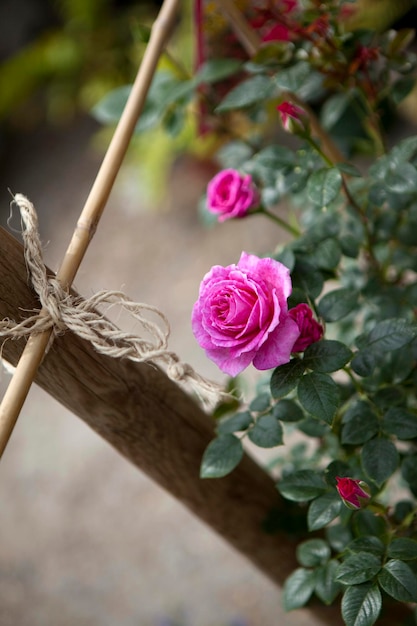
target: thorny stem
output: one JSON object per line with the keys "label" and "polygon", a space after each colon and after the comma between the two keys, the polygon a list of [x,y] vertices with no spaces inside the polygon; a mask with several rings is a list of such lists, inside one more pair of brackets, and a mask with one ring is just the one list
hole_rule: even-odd
{"label": "thorny stem", "polygon": [[[350,192],[348,185],[348,176],[341,172],[342,180],[342,187],[347,200],[358,215],[364,228],[366,239],[366,246],[365,248],[373,267],[377,273],[382,277],[383,273],[379,262],[374,254],[372,233],[369,228],[368,218],[362,208],[357,202]],[[306,136],[305,139],[320,156],[327,165],[331,168],[335,167],[335,163],[326,155],[314,139],[310,136]]]}

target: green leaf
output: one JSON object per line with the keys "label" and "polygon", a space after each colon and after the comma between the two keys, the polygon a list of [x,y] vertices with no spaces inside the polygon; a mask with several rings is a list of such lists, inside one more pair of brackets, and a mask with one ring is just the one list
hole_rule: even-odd
{"label": "green leaf", "polygon": [[390,95],[393,100],[395,104],[399,104],[412,90],[415,84],[415,77],[403,77],[395,82],[391,90]]}
{"label": "green leaf", "polygon": [[382,426],[384,432],[395,435],[401,440],[407,440],[417,437],[417,416],[413,413],[401,407],[391,407],[383,417]]}
{"label": "green leaf", "polygon": [[378,577],[378,582],[385,592],[392,597],[401,602],[417,602],[417,578],[414,572],[407,564],[400,560],[392,559],[385,564]]}
{"label": "green leaf", "polygon": [[404,537],[400,537],[398,538],[394,538],[388,547],[387,556],[394,559],[407,560],[412,560],[417,559],[417,541],[413,539]]}
{"label": "green leaf", "polygon": [[256,412],[264,411],[270,407],[271,397],[269,393],[263,392],[254,398],[250,404],[249,409]]}
{"label": "green leaf", "polygon": [[118,122],[124,109],[132,87],[131,85],[124,85],[115,89],[110,92],[96,104],[92,110],[92,114],[97,120],[103,124],[112,124]]}
{"label": "green leaf", "polygon": [[215,110],[216,113],[223,113],[235,109],[245,108],[264,101],[273,97],[276,93],[276,87],[269,77],[262,75],[256,75],[240,83],[228,93]]}
{"label": "green leaf", "polygon": [[348,409],[343,418],[341,441],[343,445],[356,445],[364,443],[379,433],[379,421],[377,415],[372,411],[371,407],[367,402],[361,401],[357,401]]}
{"label": "green leaf", "polygon": [[[191,80],[183,81],[178,80],[171,72],[165,71],[160,71],[155,74],[150,87],[143,110],[136,126],[135,132],[142,132],[153,127],[162,121],[169,105],[171,104],[191,97],[195,87],[195,83]],[[112,124],[118,122],[124,109],[131,90],[131,85],[125,85],[114,90],[109,93],[93,108],[92,113],[96,119],[102,123],[107,124]]]}
{"label": "green leaf", "polygon": [[335,552],[342,552],[346,547],[352,539],[352,535],[349,528],[348,528],[343,524],[337,524],[329,526],[325,530],[326,538]]}
{"label": "green leaf", "polygon": [[344,367],[352,356],[351,350],[341,342],[333,340],[321,340],[321,341],[311,344],[304,353],[304,362],[308,368],[321,373],[328,373],[336,371]]}
{"label": "green leaf", "polygon": [[364,537],[359,537],[350,542],[346,548],[349,552],[356,553],[364,553],[364,552],[373,554],[377,556],[382,557],[385,551],[385,546],[379,538],[375,536],[362,536]]}
{"label": "green leaf", "polygon": [[359,178],[363,176],[362,175],[360,171],[353,165],[350,163],[345,162],[343,163],[337,163],[336,167],[343,173],[350,175],[348,176],[357,177]]}
{"label": "green leaf", "polygon": [[277,485],[278,490],[281,494],[283,496],[289,500],[300,502],[308,501],[322,494],[326,491],[326,486],[321,475],[319,473],[309,470],[299,470],[281,478]]}
{"label": "green leaf", "polygon": [[280,420],[284,422],[296,422],[302,420],[304,416],[303,412],[299,406],[293,401],[288,399],[282,399],[273,407],[273,414],[275,418]]}
{"label": "green leaf", "polygon": [[316,581],[314,570],[310,570],[302,568],[297,568],[286,580],[283,589],[283,602],[284,610],[287,611],[293,610],[304,606],[309,600],[314,591]]}
{"label": "green leaf", "polygon": [[400,163],[412,161],[415,157],[417,153],[417,136],[411,136],[401,141],[393,148],[392,152],[395,157],[396,161]]}
{"label": "green leaf", "polygon": [[304,567],[314,567],[325,564],[330,559],[331,551],[327,542],[322,539],[311,539],[298,544],[296,551],[297,561]]}
{"label": "green leaf", "polygon": [[318,419],[325,421],[327,423],[331,425],[339,405],[339,390],[335,382],[328,375],[314,372],[303,376],[298,386],[298,397],[301,404],[305,410]]}
{"label": "green leaf", "polygon": [[412,493],[417,497],[417,454],[413,454],[406,457],[403,461],[401,467],[401,473],[403,478],[407,482]]}
{"label": "green leaf", "polygon": [[300,90],[308,79],[312,71],[310,64],[304,61],[302,61],[286,69],[281,69],[274,79],[278,87],[283,90],[294,92]]}
{"label": "green leaf", "polygon": [[353,359],[351,365],[353,370],[361,376],[370,376],[379,360],[385,356],[387,352],[403,347],[412,341],[416,335],[416,328],[406,320],[398,318],[392,318],[378,322],[368,335],[361,335],[360,340],[360,349]]}
{"label": "green leaf", "polygon": [[321,421],[318,421],[317,418],[311,417],[307,417],[300,421],[297,426],[299,431],[305,434],[310,437],[321,438],[330,432],[330,428],[329,425]]}
{"label": "green leaf", "polygon": [[333,492],[326,493],[313,500],[309,507],[307,518],[308,528],[310,532],[323,528],[339,515],[342,507],[342,501],[336,493],[332,491]]}
{"label": "green leaf", "polygon": [[342,177],[340,171],[336,168],[324,168],[315,172],[309,177],[307,185],[307,193],[310,200],[318,207],[327,207],[339,194],[342,184]]}
{"label": "green leaf", "polygon": [[278,261],[287,267],[291,271],[293,270],[295,263],[295,257],[294,253],[290,248],[286,246],[279,250],[279,252],[273,254],[274,260]]}
{"label": "green leaf", "polygon": [[372,375],[375,368],[378,360],[378,356],[374,354],[370,351],[365,350],[361,350],[356,353],[351,362],[351,367],[355,373],[356,373],[360,376],[365,377]]}
{"label": "green leaf", "polygon": [[315,593],[324,604],[328,605],[332,604],[334,600],[340,592],[342,588],[342,585],[336,581],[335,576],[339,563],[335,560],[330,560],[328,563],[316,569],[316,580]]}
{"label": "green leaf", "polygon": [[385,179],[385,186],[392,194],[399,194],[416,193],[417,189],[417,170],[411,163],[402,163],[394,170],[390,170]]}
{"label": "green leaf", "polygon": [[377,575],[381,568],[381,559],[382,558],[368,552],[360,552],[350,556],[342,563],[340,565],[337,572],[336,579],[340,582],[347,585],[354,585],[366,582],[372,579]]}
{"label": "green leaf", "polygon": [[280,398],[286,395],[296,387],[305,370],[305,366],[300,358],[294,358],[288,363],[277,367],[274,371],[271,378],[271,393],[274,398]]}
{"label": "green leaf", "polygon": [[336,477],[349,477],[352,473],[352,469],[350,465],[346,462],[341,460],[336,460],[329,463],[325,470],[324,475],[325,479],[327,483],[330,487],[335,488],[337,483]]}
{"label": "green leaf", "polygon": [[229,417],[223,418],[217,425],[217,432],[220,434],[230,434],[235,432],[247,430],[247,429],[253,422],[251,414],[248,410],[243,412],[239,412]]}
{"label": "green leaf", "polygon": [[382,605],[382,598],[378,586],[366,583],[365,584],[352,586],[347,589],[342,600],[342,616],[346,626],[372,626],[378,618]]}
{"label": "green leaf", "polygon": [[270,448],[283,444],[283,430],[281,424],[272,414],[260,416],[257,420],[255,424],[248,432],[248,436],[251,441],[259,447]]}
{"label": "green leaf", "polygon": [[298,257],[291,275],[294,288],[298,288],[313,299],[315,299],[322,291],[324,281],[322,273],[311,263],[302,258]]}
{"label": "green leaf", "polygon": [[351,99],[351,94],[345,91],[334,95],[326,99],[322,107],[320,114],[320,118],[323,125],[326,130],[329,130],[337,123],[344,113]]}
{"label": "green leaf", "polygon": [[364,509],[355,512],[354,523],[355,534],[358,536],[366,536],[370,535],[380,537],[383,541],[387,532],[386,521],[381,517],[377,516],[369,510]]}
{"label": "green leaf", "polygon": [[384,320],[376,324],[365,340],[364,344],[361,345],[361,349],[371,350],[375,354],[383,354],[388,351],[394,350],[402,347],[412,341],[416,336],[416,329],[406,320],[398,318],[391,318],[393,319]]}
{"label": "green leaf", "polygon": [[341,247],[338,241],[334,238],[328,237],[315,246],[310,258],[319,268],[327,271],[331,271],[338,266],[342,255]]}
{"label": "green leaf", "polygon": [[236,59],[228,58],[212,58],[202,64],[196,74],[195,79],[197,84],[210,83],[214,83],[218,81],[223,80],[236,73],[241,69],[242,63]]}
{"label": "green leaf", "polygon": [[273,145],[265,148],[256,154],[252,160],[261,165],[270,169],[279,170],[286,169],[295,165],[296,161],[296,157],[294,151],[285,146],[277,145]]}
{"label": "green leaf", "polygon": [[242,458],[243,454],[243,448],[240,440],[232,434],[224,434],[211,441],[204,453],[201,465],[200,474],[200,478],[219,478],[227,475],[238,465]]}
{"label": "green leaf", "polygon": [[318,311],[320,316],[327,322],[334,322],[340,320],[354,310],[358,302],[358,293],[354,290],[346,288],[342,288],[330,292],[323,296],[318,305]]}
{"label": "green leaf", "polygon": [[361,460],[362,466],[368,477],[376,483],[379,487],[394,473],[398,466],[399,462],[399,454],[394,444],[388,439],[381,437],[376,437],[366,442],[363,447],[361,453]]}

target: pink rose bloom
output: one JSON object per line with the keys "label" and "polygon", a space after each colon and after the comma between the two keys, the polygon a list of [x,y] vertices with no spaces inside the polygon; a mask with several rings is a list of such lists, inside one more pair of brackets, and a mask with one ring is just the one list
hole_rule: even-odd
{"label": "pink rose bloom", "polygon": [[192,329],[199,344],[205,351],[207,356],[217,364],[221,370],[231,376],[235,376],[241,372],[251,363],[259,370],[274,368],[289,361],[293,346],[299,335],[298,325],[288,314],[287,300],[292,290],[292,286],[289,269],[282,264],[270,258],[260,258],[243,252],[237,265],[215,266],[206,274],[200,286],[199,297],[193,308],[192,317]]}
{"label": "pink rose bloom", "polygon": [[323,328],[313,317],[313,313],[311,309],[307,304],[302,303],[289,310],[290,317],[297,323],[300,333],[298,338],[293,347],[292,352],[302,352],[307,349],[308,346],[320,340],[323,335]]}
{"label": "pink rose bloom", "polygon": [[337,485],[337,490],[341,498],[348,508],[360,509],[363,505],[370,497],[369,486],[363,481],[345,477],[336,477]]}
{"label": "pink rose bloom", "polygon": [[227,169],[220,172],[208,183],[207,192],[207,207],[210,212],[218,215],[218,221],[221,222],[231,218],[240,218],[245,216],[251,208],[256,207],[259,203],[260,198],[259,193],[254,184],[250,175],[243,175],[233,169]]}

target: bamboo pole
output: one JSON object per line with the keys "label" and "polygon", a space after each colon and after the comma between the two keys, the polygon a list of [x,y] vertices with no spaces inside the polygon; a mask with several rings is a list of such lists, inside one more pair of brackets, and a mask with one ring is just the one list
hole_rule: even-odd
{"label": "bamboo pole", "polygon": [[[57,274],[57,279],[65,290],[69,289],[73,281],[95,231],[134,131],[139,116],[143,108],[144,102],[161,54],[172,30],[179,5],[179,0],[165,0],[158,16],[153,25],[150,40],[135,80],[127,103],[80,216],[62,263]],[[14,375],[0,405],[0,459],[6,446],[52,335],[52,330],[34,335],[30,337],[20,359]],[[41,315],[45,314],[42,310]]]}

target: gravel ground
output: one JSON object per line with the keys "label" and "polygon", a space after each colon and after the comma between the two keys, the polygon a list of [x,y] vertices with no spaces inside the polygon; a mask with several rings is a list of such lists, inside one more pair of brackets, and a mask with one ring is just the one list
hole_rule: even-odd
{"label": "gravel ground", "polygon": [[[174,626],[174,617],[176,626],[268,626],[313,623],[301,612],[287,617],[281,612],[279,590],[241,556],[167,494],[127,462],[79,420],[40,390],[33,386],[0,466],[0,626]],[[165,199],[159,210],[152,210],[141,200],[140,169],[124,166],[99,227],[75,282],[78,290],[87,296],[102,288],[125,290],[132,298],[158,306],[166,313],[172,324],[172,348],[204,374],[219,378],[218,372],[194,342],[188,319],[202,276],[214,263],[225,264],[236,262],[242,249],[260,254],[275,245],[281,234],[256,216],[250,222],[230,223],[205,231],[196,217],[196,202],[211,172],[185,159],[174,167]],[[0,177],[1,223],[6,223],[10,198],[7,189],[27,195],[38,209],[46,262],[55,270],[63,254],[101,159],[90,146],[95,127],[91,120],[79,119],[67,130],[42,129],[25,138],[16,138]],[[3,372],[0,383],[3,391],[9,376]]]}

